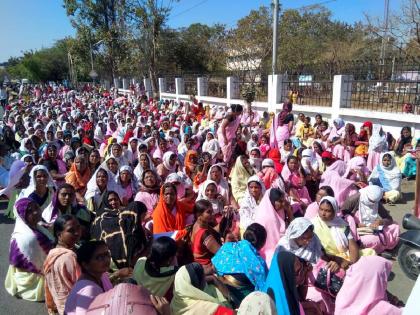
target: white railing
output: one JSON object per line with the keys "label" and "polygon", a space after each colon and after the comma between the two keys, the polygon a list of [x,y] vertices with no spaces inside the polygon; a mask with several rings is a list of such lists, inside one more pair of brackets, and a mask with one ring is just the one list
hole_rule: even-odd
{"label": "white railing", "polygon": [[[346,122],[353,123],[358,130],[363,123],[368,120],[384,126],[384,130],[391,133],[395,138],[399,138],[402,126],[408,126],[412,128],[414,134],[418,139],[420,136],[420,116],[415,114],[399,113],[393,113],[350,108],[351,104],[349,104],[352,78],[346,75],[334,75],[331,106],[327,107],[323,106],[302,105],[296,104],[293,105],[293,112],[297,113],[301,112],[312,117],[319,113],[324,117],[331,120],[339,117],[343,118]],[[240,104],[244,105],[244,101],[239,97],[239,82],[233,77],[226,78],[226,98],[213,97],[207,95],[208,88],[207,83],[207,79],[200,76],[197,80],[197,93],[196,98],[205,105],[222,105],[229,106],[232,104]],[[287,91],[285,84],[287,78],[282,75],[269,75],[268,80],[268,102],[253,102],[252,105],[254,109],[260,112],[266,111],[273,112],[277,112],[281,110],[282,106],[282,101],[286,95]],[[184,83],[182,78],[175,78],[175,93],[171,93],[165,92],[166,88],[166,82],[165,78],[159,78],[159,90],[161,98],[178,101],[191,101],[191,96],[184,93]],[[144,85],[149,96],[151,96],[150,79],[144,79]],[[118,93],[125,94],[130,93],[126,85]]]}

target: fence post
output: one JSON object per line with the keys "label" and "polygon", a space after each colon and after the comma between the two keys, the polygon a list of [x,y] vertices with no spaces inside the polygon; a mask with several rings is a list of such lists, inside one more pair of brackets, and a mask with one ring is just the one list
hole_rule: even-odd
{"label": "fence post", "polygon": [[164,78],[158,78],[159,90],[159,94],[166,92],[166,79]]}
{"label": "fence post", "polygon": [[115,89],[119,89],[120,86],[119,83],[120,85],[119,78],[114,78],[114,83],[113,81],[114,87]]}
{"label": "fence post", "polygon": [[233,98],[234,99],[238,99],[239,97],[239,82],[237,78],[235,77],[227,77],[227,104],[229,107],[232,103]]}
{"label": "fence post", "polygon": [[198,77],[197,80],[197,97],[199,101],[200,99],[200,97],[209,95],[208,94],[208,79],[205,77]]}
{"label": "fence post", "polygon": [[151,83],[151,79],[149,78],[144,78],[143,81],[146,96],[149,98],[153,97],[153,93]]}
{"label": "fence post", "polygon": [[352,83],[353,75],[335,75],[334,77],[333,84],[332,105],[331,118],[334,119],[339,117],[340,108],[351,108],[351,97]]}
{"label": "fence post", "polygon": [[122,81],[122,87],[125,91],[126,90],[129,88],[129,82],[127,78],[123,78]]}
{"label": "fence post", "polygon": [[185,87],[183,78],[175,78],[175,83],[176,95],[176,99],[179,103],[180,98],[179,95],[184,94],[185,94]]}

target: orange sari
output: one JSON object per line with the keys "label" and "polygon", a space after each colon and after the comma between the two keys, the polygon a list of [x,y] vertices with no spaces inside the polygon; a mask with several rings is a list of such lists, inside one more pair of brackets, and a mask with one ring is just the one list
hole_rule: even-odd
{"label": "orange sari", "polygon": [[87,188],[87,184],[91,177],[91,173],[89,168],[88,167],[82,175],[79,171],[77,171],[75,163],[73,163],[70,169],[70,172],[66,175],[65,179],[66,183],[70,184],[71,185],[75,188],[76,192],[83,194],[86,192]]}
{"label": "orange sari", "polygon": [[187,175],[187,176],[191,178],[195,169],[196,165],[191,160],[193,157],[198,158],[198,154],[196,151],[192,150],[188,150],[185,157],[184,161],[185,171]]}
{"label": "orange sari", "polygon": [[188,204],[182,201],[177,200],[175,205],[176,211],[175,217],[170,210],[173,210],[168,208],[164,201],[163,194],[163,188],[162,186],[160,193],[159,201],[153,212],[153,233],[156,234],[168,232],[179,231],[177,234],[176,239],[179,239],[185,235],[186,233],[185,229],[186,225],[186,216],[192,212],[191,204]]}

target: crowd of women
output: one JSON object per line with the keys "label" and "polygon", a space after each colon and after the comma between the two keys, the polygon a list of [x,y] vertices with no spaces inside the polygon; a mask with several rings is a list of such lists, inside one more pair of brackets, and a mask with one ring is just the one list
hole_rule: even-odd
{"label": "crowd of women", "polygon": [[[313,122],[302,114],[294,118],[291,104],[287,100],[277,114],[258,114],[250,106],[233,105],[229,108],[193,102],[158,101],[141,96],[118,97],[115,92],[96,89],[82,92],[34,87],[30,99],[6,104],[0,151],[0,196],[9,204],[5,214],[16,221],[10,244],[10,264],[5,281],[6,291],[16,297],[31,301],[44,301],[49,314],[95,314],[123,301],[140,300],[129,305],[139,308],[138,314],[320,314],[402,314],[402,301],[387,291],[387,281],[392,265],[388,259],[398,242],[399,226],[382,204],[396,204],[401,197],[401,178],[416,175],[416,149],[420,146],[408,126],[402,129],[400,139],[396,140],[379,125],[365,122],[360,130],[338,118],[330,123],[317,114]],[[130,298],[122,299],[124,287]]]}

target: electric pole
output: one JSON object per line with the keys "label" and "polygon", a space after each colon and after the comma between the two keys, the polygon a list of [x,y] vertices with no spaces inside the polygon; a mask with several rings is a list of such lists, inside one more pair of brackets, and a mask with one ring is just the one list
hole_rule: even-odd
{"label": "electric pole", "polygon": [[277,34],[278,26],[279,4],[279,0],[273,0],[273,39],[272,60],[272,74],[275,75],[277,71],[277,54],[278,38]]}

